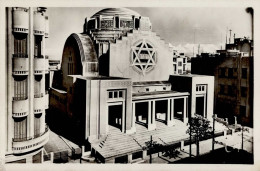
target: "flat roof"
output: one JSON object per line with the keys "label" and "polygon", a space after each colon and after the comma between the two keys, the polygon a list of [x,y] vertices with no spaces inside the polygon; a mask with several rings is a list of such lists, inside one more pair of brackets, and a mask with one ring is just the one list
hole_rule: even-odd
{"label": "flat roof", "polygon": [[153,92],[149,92],[133,93],[132,96],[132,100],[149,99],[158,98],[162,98],[181,96],[186,96],[191,95],[187,92],[183,92],[171,91],[157,91]]}
{"label": "flat roof", "polygon": [[145,81],[141,82],[133,82],[133,86],[138,87],[138,86],[142,86],[149,85],[149,86],[154,85],[171,85],[171,83],[166,81]]}
{"label": "flat roof", "polygon": [[211,77],[213,76],[206,75],[192,74],[185,74],[181,75],[170,75],[173,76],[186,77]]}
{"label": "flat roof", "polygon": [[86,80],[125,80],[129,79],[130,81],[130,78],[116,77],[110,77],[98,75],[99,76],[89,76],[75,75],[68,75],[69,77],[78,78]]}

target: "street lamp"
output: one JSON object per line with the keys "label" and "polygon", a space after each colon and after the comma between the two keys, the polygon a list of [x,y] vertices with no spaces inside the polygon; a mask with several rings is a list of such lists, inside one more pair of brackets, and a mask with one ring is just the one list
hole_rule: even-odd
{"label": "street lamp", "polygon": [[217,117],[217,114],[213,114],[212,119],[213,117],[213,124],[212,137],[212,151],[214,151],[215,137],[215,133],[214,135],[215,129],[215,121]]}

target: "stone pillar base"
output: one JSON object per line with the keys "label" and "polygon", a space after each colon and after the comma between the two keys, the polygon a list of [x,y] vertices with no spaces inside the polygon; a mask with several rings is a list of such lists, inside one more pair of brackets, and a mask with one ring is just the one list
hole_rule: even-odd
{"label": "stone pillar base", "polygon": [[128,163],[131,163],[132,161],[132,154],[129,154],[128,157]]}
{"label": "stone pillar base", "polygon": [[90,143],[98,137],[96,135],[92,135],[88,137],[88,140]]}
{"label": "stone pillar base", "polygon": [[155,130],[156,128],[156,124],[148,124],[148,130],[150,131],[151,130]]}
{"label": "stone pillar base", "polygon": [[110,164],[115,163],[115,158],[107,160],[105,160],[105,163],[112,163]]}
{"label": "stone pillar base", "polygon": [[145,149],[142,153],[142,159],[144,160],[148,158],[147,153],[147,151]]}
{"label": "stone pillar base", "polygon": [[175,125],[175,124],[174,120],[171,120],[167,121],[167,126],[171,127],[171,126]]}
{"label": "stone pillar base", "polygon": [[136,132],[136,127],[132,127],[130,130],[126,130],[125,133],[128,134],[132,134]]}

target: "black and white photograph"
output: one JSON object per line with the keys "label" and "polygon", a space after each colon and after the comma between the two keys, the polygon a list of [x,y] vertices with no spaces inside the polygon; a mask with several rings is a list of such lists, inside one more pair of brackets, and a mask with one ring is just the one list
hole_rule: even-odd
{"label": "black and white photograph", "polygon": [[134,169],[156,170],[160,169],[179,170],[183,167],[187,170],[217,170],[216,165],[224,170],[247,167],[243,169],[259,170],[257,152],[258,133],[256,91],[258,83],[256,78],[258,64],[254,54],[259,55],[255,49],[259,36],[256,28],[257,20],[254,14],[259,12],[258,3],[246,3],[230,1],[227,5],[202,5],[190,5],[189,2],[176,4],[169,2],[167,6],[154,1],[154,5],[135,2],[123,3],[99,1],[99,4],[82,2],[77,5],[56,0],[56,4],[50,3],[13,3],[1,5],[1,72],[0,135],[0,171],[29,168],[53,170],[84,170],[101,166],[108,171],[119,166],[128,170]]}

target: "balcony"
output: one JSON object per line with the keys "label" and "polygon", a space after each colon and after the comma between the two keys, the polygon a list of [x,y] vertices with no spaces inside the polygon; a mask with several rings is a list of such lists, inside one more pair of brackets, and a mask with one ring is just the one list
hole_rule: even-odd
{"label": "balcony", "polygon": [[26,98],[15,98],[14,96],[12,103],[12,116],[15,117],[23,117],[28,115],[28,112],[29,104],[27,96]]}
{"label": "balcony", "polygon": [[45,16],[45,38],[48,38],[49,36],[49,21],[48,16]]}
{"label": "balcony", "polygon": [[31,137],[21,138],[14,138],[13,141],[12,147],[14,155],[15,154],[25,153],[36,149],[37,149],[41,147],[47,143],[49,139],[49,129],[46,125],[45,130],[45,131],[39,135],[35,135]]}
{"label": "balcony", "polygon": [[39,56],[41,57],[35,57],[34,60],[34,74],[37,75],[42,75],[45,69],[45,58],[44,60],[43,56]]}
{"label": "balcony", "polygon": [[34,13],[33,21],[33,25],[34,35],[45,35],[45,18],[44,14],[40,13],[42,12],[36,11]]}
{"label": "balcony", "polygon": [[20,33],[28,33],[29,27],[29,14],[28,9],[24,8],[13,8],[13,22],[12,29],[13,27],[13,32]]}
{"label": "balcony", "polygon": [[49,58],[46,54],[45,57],[45,73],[49,73]]}
{"label": "balcony", "polygon": [[13,59],[12,57],[13,63],[13,75],[28,75],[29,71],[29,62],[28,55],[26,54],[13,54]]}
{"label": "balcony", "polygon": [[43,93],[41,93],[34,96],[35,97],[34,100],[34,114],[41,113],[42,113],[42,112],[45,108],[45,96],[44,98]]}

